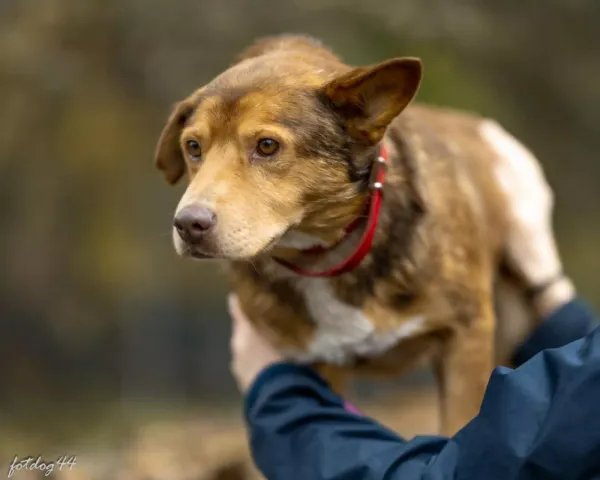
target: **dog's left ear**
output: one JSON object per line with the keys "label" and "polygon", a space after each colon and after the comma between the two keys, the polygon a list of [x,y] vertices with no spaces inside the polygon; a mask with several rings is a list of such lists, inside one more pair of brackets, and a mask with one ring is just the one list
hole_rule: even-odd
{"label": "dog's left ear", "polygon": [[355,68],[330,82],[323,87],[323,93],[333,107],[345,120],[348,132],[356,139],[368,145],[376,144],[381,140],[389,123],[409,104],[417,92],[422,74],[422,64],[419,58],[404,57],[389,60],[373,66]]}
{"label": "dog's left ear", "polygon": [[187,120],[193,113],[196,105],[193,96],[178,103],[173,110],[162,131],[156,147],[155,158],[155,164],[158,169],[162,171],[168,183],[173,185],[182,177],[185,172],[185,162],[180,148],[179,139],[181,132]]}

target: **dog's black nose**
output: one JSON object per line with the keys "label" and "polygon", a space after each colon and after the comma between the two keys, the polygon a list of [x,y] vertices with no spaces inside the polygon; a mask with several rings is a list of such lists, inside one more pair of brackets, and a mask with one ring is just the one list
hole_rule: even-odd
{"label": "dog's black nose", "polygon": [[187,206],[175,215],[174,225],[178,233],[183,240],[189,243],[196,243],[200,241],[206,233],[210,231],[216,224],[216,214],[208,208],[197,206]]}

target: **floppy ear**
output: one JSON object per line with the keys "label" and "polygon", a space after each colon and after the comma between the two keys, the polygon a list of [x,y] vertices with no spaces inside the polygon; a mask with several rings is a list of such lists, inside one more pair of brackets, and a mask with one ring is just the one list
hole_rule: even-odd
{"label": "floppy ear", "polygon": [[323,87],[323,93],[333,107],[342,117],[345,121],[348,132],[356,139],[370,145],[375,144],[381,140],[389,123],[408,105],[415,95],[420,83],[422,72],[422,64],[419,58],[405,57],[389,60],[373,66],[355,68],[330,82]]}
{"label": "floppy ear", "polygon": [[185,172],[185,162],[179,144],[179,138],[186,121],[191,115],[196,107],[192,97],[177,104],[171,114],[159,138],[155,154],[155,164],[158,169],[162,171],[168,183],[173,185],[182,177]]}

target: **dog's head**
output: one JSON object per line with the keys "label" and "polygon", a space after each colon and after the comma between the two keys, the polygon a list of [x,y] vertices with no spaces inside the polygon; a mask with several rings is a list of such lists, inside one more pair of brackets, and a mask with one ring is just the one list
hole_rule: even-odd
{"label": "dog's head", "polygon": [[176,106],[162,133],[157,146],[156,163],[170,184],[174,184],[187,173],[189,184],[176,210],[173,235],[177,253],[184,255],[238,259],[250,259],[289,239],[315,238],[325,242],[334,238],[362,208],[370,160],[389,123],[405,108],[417,91],[421,75],[421,62],[413,58],[393,59],[371,67],[353,68],[346,66],[321,47],[313,45],[309,48],[295,50],[277,49],[262,51],[242,60]]}

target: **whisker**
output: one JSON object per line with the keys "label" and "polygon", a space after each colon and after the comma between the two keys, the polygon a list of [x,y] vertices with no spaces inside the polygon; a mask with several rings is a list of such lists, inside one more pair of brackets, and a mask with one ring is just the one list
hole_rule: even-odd
{"label": "whisker", "polygon": [[257,267],[252,260],[249,260],[250,263],[253,267],[256,272],[260,277],[261,273]]}

